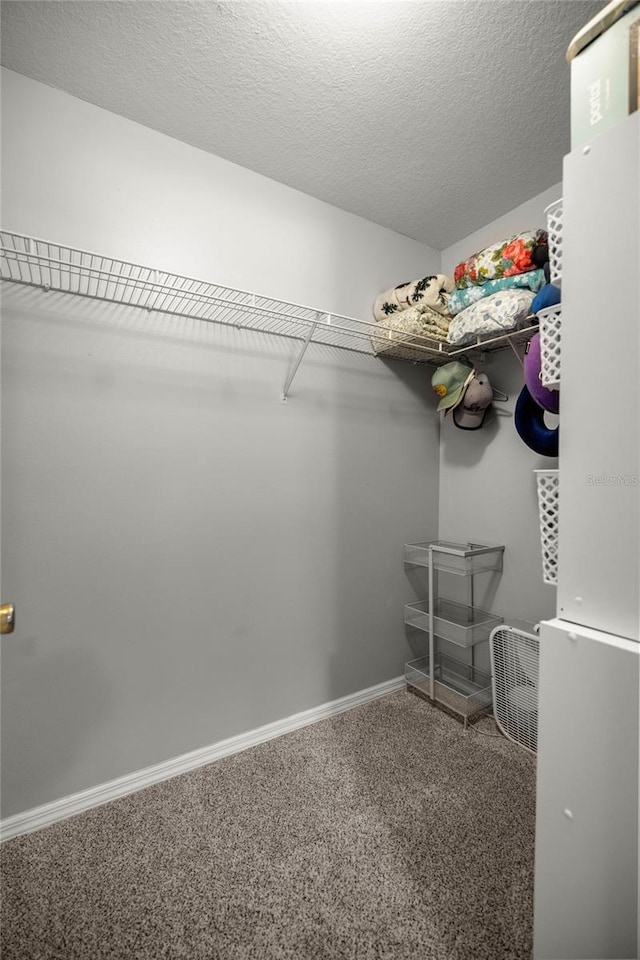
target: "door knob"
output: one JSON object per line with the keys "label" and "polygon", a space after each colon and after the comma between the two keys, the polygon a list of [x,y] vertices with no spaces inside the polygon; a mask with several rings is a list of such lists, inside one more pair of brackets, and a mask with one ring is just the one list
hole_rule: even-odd
{"label": "door knob", "polygon": [[15,624],[15,609],[13,604],[8,603],[0,605],[0,634],[8,634],[13,632]]}

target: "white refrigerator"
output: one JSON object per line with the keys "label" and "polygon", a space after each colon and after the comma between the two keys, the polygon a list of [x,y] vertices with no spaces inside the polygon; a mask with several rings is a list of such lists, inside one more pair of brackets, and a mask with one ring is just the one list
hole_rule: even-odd
{"label": "white refrigerator", "polygon": [[640,643],[640,514],[639,449],[640,423],[640,114],[636,111],[574,150],[565,158],[563,173],[563,220],[557,617],[541,625],[534,915],[534,960],[619,960],[639,957],[638,827]]}

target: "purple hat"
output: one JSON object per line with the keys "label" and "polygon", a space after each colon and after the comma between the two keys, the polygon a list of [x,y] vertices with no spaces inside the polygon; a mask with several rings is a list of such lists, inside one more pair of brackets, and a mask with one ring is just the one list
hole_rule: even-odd
{"label": "purple hat", "polygon": [[484,418],[493,398],[493,391],[487,375],[475,373],[463,394],[462,402],[453,409],[453,420],[457,427],[467,430],[475,430],[482,427]]}
{"label": "purple hat", "polygon": [[524,374],[525,382],[530,394],[538,405],[548,412],[559,413],[559,391],[549,389],[543,386],[540,378],[541,368],[540,334],[536,333],[529,342],[524,357]]}

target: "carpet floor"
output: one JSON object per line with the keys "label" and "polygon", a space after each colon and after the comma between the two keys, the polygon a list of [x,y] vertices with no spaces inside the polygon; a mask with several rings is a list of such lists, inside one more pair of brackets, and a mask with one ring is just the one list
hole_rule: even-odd
{"label": "carpet floor", "polygon": [[412,694],[401,691],[2,845],[1,853],[2,902],[1,955],[4,960],[335,960],[526,960],[532,955],[535,758],[500,736],[490,718],[464,732],[460,722]]}

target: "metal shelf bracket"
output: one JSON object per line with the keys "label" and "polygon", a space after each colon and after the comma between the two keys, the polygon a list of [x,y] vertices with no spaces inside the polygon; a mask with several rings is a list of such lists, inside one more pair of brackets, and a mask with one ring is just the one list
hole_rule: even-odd
{"label": "metal shelf bracket", "polygon": [[[319,313],[318,320],[311,325],[306,335],[298,355],[285,381],[281,398],[283,403],[288,403],[288,392],[302,360],[308,346],[311,341],[321,315]],[[328,313],[326,323],[331,324],[331,315]]]}

